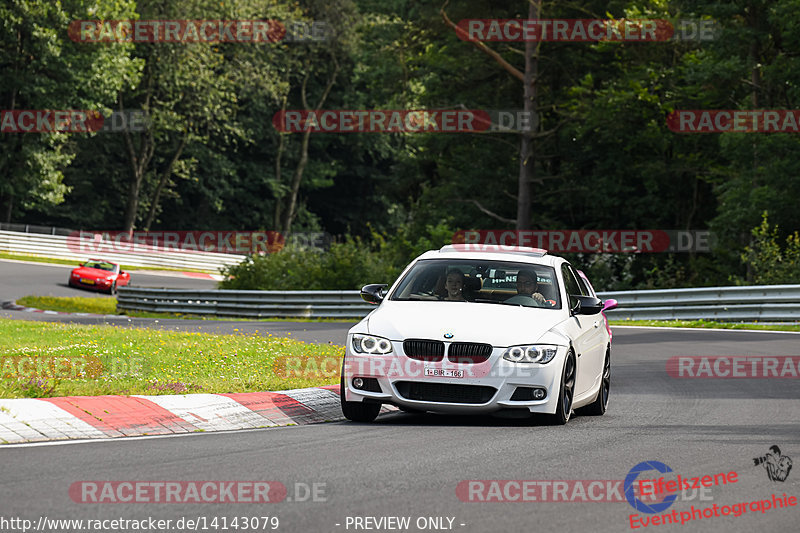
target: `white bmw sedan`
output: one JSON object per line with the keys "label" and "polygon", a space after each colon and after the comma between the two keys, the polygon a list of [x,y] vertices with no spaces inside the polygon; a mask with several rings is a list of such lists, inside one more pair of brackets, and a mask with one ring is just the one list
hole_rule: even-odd
{"label": "white bmw sedan", "polygon": [[602,313],[603,304],[567,260],[547,254],[544,250],[518,247],[508,251],[488,245],[471,252],[456,244],[422,254],[408,266],[389,290],[386,285],[366,285],[362,290],[362,298],[379,306],[348,332],[341,382],[342,413],[352,421],[369,422],[376,418],[382,404],[391,404],[409,412],[472,413],[494,413],[503,416],[528,416],[532,413],[548,413],[556,424],[566,424],[574,409],[586,414],[603,415],[609,402],[611,339]]}

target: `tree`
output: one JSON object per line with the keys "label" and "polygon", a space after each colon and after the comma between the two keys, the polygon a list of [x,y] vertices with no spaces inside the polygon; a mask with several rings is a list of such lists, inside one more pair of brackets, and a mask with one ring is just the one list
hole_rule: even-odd
{"label": "tree", "polygon": [[[72,42],[69,37],[68,28],[71,21],[95,18],[112,19],[131,18],[134,7],[134,0],[100,0],[90,3],[79,0],[65,0],[60,2],[11,0],[0,5],[0,86],[0,101],[4,110],[95,110],[107,113],[119,88],[138,79],[140,63],[129,57],[131,45],[122,43],[109,46]],[[68,189],[63,183],[63,171],[74,158],[76,147],[70,136],[93,136],[88,133],[5,133],[0,136],[0,193],[1,219],[10,222],[14,214],[33,208],[45,209],[62,201]]]}

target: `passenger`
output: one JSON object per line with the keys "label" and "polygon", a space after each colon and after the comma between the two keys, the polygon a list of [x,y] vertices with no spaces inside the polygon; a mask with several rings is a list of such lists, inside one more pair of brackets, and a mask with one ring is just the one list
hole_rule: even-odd
{"label": "passenger", "polygon": [[538,292],[538,283],[535,271],[527,269],[522,269],[517,273],[516,286],[518,295],[532,297],[537,303],[544,304],[546,303],[546,299],[542,294]]}
{"label": "passenger", "polygon": [[466,300],[463,294],[463,290],[465,283],[465,276],[460,270],[450,270],[447,274],[445,283],[446,295],[441,299],[448,301],[466,301]]}

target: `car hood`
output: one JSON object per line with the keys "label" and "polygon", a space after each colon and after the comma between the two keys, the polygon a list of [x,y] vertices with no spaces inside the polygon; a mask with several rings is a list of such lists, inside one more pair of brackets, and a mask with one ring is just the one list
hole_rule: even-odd
{"label": "car hood", "polygon": [[113,272],[106,271],[101,269],[97,269],[85,267],[79,267],[71,271],[82,277],[91,278],[103,278],[115,276]]}
{"label": "car hood", "polygon": [[[453,302],[403,302],[387,301],[371,313],[366,321],[355,328],[363,332],[366,327],[368,333],[398,341],[410,338],[444,340],[455,342],[480,342],[499,347],[538,342],[568,344],[568,339],[557,332],[557,326],[567,318],[565,310],[557,310],[494,304],[484,304]],[[451,333],[453,338],[445,339],[445,333]]]}

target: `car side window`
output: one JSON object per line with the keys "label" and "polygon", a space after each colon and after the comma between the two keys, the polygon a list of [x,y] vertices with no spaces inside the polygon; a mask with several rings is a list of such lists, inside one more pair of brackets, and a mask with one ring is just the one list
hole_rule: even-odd
{"label": "car side window", "polygon": [[574,277],[577,281],[580,288],[580,293],[585,296],[592,296],[591,292],[588,288],[584,280],[570,264],[570,271],[572,272]]}
{"label": "car side window", "polygon": [[567,294],[569,298],[569,308],[571,309],[576,305],[578,300],[575,296],[583,294],[579,285],[568,264],[564,263],[561,268]]}

